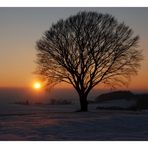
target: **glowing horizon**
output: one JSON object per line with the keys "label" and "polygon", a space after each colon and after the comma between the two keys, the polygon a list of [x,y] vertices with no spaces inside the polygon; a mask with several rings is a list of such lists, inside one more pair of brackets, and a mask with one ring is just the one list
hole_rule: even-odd
{"label": "glowing horizon", "polygon": [[[148,63],[148,41],[147,43],[148,35],[147,27],[148,21],[148,8],[0,8],[0,19],[1,17],[0,28],[1,33],[0,36],[0,47],[1,52],[0,57],[0,68],[1,66],[0,75],[0,87],[28,87],[32,86],[32,82],[37,79],[33,72],[35,71],[36,65],[35,61],[36,59],[36,54],[35,45],[37,40],[41,37],[42,33],[48,29],[51,25],[51,24],[55,22],[61,18],[66,18],[71,15],[76,13],[81,10],[90,10],[99,12],[103,13],[107,13],[111,14],[121,22],[123,21],[133,29],[135,34],[138,34],[140,37],[139,49],[143,49],[144,61],[142,61],[142,66],[139,71],[137,76],[132,77],[131,83],[129,83],[129,87],[126,89],[133,90],[148,91],[148,67],[147,69]],[[57,85],[56,88],[72,88],[71,86],[64,83]],[[100,88],[99,84],[97,88]]]}

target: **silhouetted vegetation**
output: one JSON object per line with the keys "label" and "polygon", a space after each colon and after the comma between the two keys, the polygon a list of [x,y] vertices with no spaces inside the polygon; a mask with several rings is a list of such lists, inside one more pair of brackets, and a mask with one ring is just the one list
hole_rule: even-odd
{"label": "silhouetted vegetation", "polygon": [[129,91],[115,91],[113,92],[105,93],[98,96],[95,100],[95,102],[102,102],[108,100],[113,100],[118,99],[116,100],[123,99],[129,100],[132,99],[136,99],[138,98],[134,96],[136,95]]}
{"label": "silhouetted vegetation", "polygon": [[136,105],[139,110],[142,109],[148,109],[148,94],[138,94],[140,95],[136,95],[138,99],[137,98],[137,102]]}
{"label": "silhouetted vegetation", "polygon": [[17,102],[13,103],[15,104],[26,105],[30,105],[29,101],[27,100],[19,102]]}
{"label": "silhouetted vegetation", "polygon": [[61,105],[72,104],[72,101],[71,100],[61,99],[50,99],[49,103],[47,104],[54,105]]}
{"label": "silhouetted vegetation", "polygon": [[135,94],[129,91],[114,91],[116,92],[112,92],[99,95],[95,100],[96,103],[107,102],[117,100],[126,100],[128,104],[128,101],[130,105],[131,102],[130,102],[131,100],[135,102],[134,104],[133,102],[133,105],[125,107],[115,106],[114,107],[114,103],[111,104],[113,105],[108,107],[100,106],[99,106],[95,109],[99,109],[114,110],[132,110],[134,111],[139,110],[148,109],[148,94]]}
{"label": "silhouetted vegetation", "polygon": [[39,76],[45,83],[47,88],[57,84],[61,82],[65,82],[72,85],[76,90],[78,94],[80,99],[80,103],[81,111],[87,111],[88,106],[87,97],[89,93],[94,87],[100,83],[106,84],[112,87],[123,85],[127,85],[131,76],[137,74],[138,69],[140,66],[140,62],[142,59],[142,54],[138,47],[139,36],[135,36],[132,29],[128,26],[123,23],[118,22],[113,16],[109,14],[105,14],[94,12],[79,12],[79,13],[64,20],[62,19],[56,23],[52,25],[50,29],[45,32],[42,37],[37,43],[37,60],[38,68],[36,72]]}

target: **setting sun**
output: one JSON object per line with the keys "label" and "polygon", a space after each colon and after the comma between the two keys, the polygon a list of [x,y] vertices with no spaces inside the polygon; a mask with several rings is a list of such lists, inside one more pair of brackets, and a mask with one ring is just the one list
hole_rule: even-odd
{"label": "setting sun", "polygon": [[33,86],[33,88],[37,90],[41,89],[41,84],[39,82],[35,82]]}

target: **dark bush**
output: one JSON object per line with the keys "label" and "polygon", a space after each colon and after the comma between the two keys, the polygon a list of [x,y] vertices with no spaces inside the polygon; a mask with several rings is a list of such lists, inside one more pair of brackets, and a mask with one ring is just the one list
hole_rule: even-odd
{"label": "dark bush", "polygon": [[138,100],[137,98],[137,103],[136,104],[138,109],[148,109],[148,94],[141,94],[137,95]]}

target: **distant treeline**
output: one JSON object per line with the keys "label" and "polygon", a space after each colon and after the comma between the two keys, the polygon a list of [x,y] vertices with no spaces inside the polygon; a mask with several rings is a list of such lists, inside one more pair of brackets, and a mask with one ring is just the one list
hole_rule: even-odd
{"label": "distant treeline", "polygon": [[63,105],[61,104],[65,105],[68,104],[72,104],[72,100],[70,99],[50,99],[49,103],[47,104],[52,105],[61,105],[59,104]]}
{"label": "distant treeline", "polygon": [[[109,101],[118,100],[126,100],[127,102],[133,100],[131,101],[135,101],[135,105],[130,107],[131,108],[126,108],[128,109],[139,110],[144,109],[148,109],[148,94],[135,94],[129,91],[117,91],[113,92],[107,93],[102,94],[97,97],[96,98],[94,102],[96,103],[100,103]],[[107,108],[110,109],[122,109],[121,107],[117,108],[119,107],[114,108],[112,107]],[[97,108],[101,109],[100,107]]]}
{"label": "distant treeline", "polygon": [[[92,104],[93,103],[98,104],[98,105],[97,109],[101,109],[116,110],[137,110],[148,109],[148,94],[135,94],[130,91],[116,91],[112,92],[106,93],[100,95],[93,100],[88,100],[88,104]],[[35,104],[36,105],[44,105],[42,104],[51,105],[67,105],[75,103],[72,100],[72,99],[55,98],[51,99],[51,97],[47,103],[38,102],[34,103],[31,103],[28,99],[24,100],[26,101],[14,102],[14,104],[27,105]],[[109,104],[108,103],[108,102],[111,103],[111,106],[106,107],[105,105],[103,106],[98,106],[103,103]],[[127,106],[125,107],[123,107],[121,106],[123,99],[125,104],[126,102]],[[117,102],[114,101],[116,101],[120,102],[120,106]]]}
{"label": "distant treeline", "polygon": [[49,102],[48,103],[36,102],[32,103],[28,101],[30,100],[21,101],[17,102],[14,102],[14,104],[25,105],[44,105],[42,104],[47,105],[61,105],[72,104],[73,103],[71,99],[67,100],[69,99],[49,99]]}

